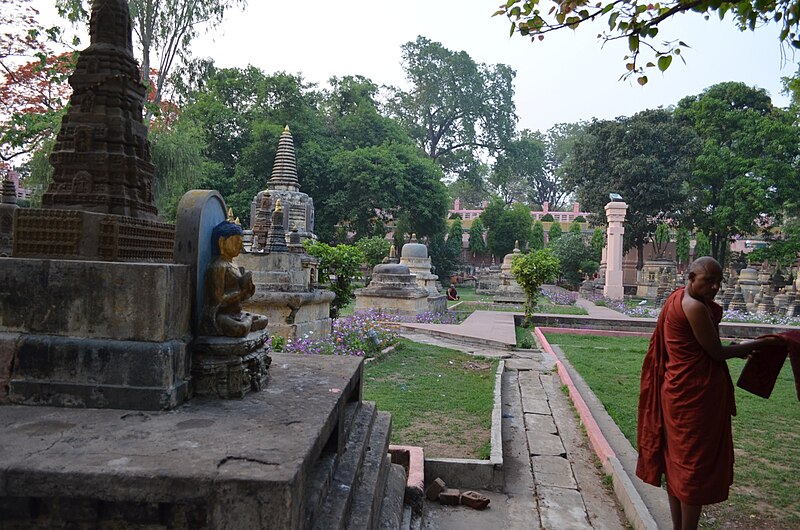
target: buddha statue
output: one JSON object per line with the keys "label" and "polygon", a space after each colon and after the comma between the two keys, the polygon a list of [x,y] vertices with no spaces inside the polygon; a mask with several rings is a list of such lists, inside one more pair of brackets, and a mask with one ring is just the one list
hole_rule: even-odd
{"label": "buddha statue", "polygon": [[251,273],[233,265],[231,260],[240,254],[243,244],[243,231],[240,225],[227,219],[213,228],[211,236],[211,245],[213,257],[206,271],[205,282],[205,300],[200,327],[200,332],[205,335],[233,337],[244,337],[250,332],[264,329],[268,324],[267,318],[261,315],[242,312],[242,303],[256,293]]}

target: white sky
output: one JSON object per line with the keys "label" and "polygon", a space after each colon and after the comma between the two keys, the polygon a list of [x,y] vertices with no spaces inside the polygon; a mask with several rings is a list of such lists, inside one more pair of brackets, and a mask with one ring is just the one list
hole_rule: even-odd
{"label": "white sky", "polygon": [[[284,71],[302,74],[306,81],[323,84],[330,76],[363,75],[379,85],[404,85],[400,46],[422,35],[454,51],[465,50],[476,62],[509,64],[516,72],[515,97],[519,127],[544,130],[556,123],[631,115],[644,109],[672,105],[687,95],[693,95],[714,84],[725,81],[741,81],[767,90],[777,106],[788,106],[788,99],[780,93],[780,77],[794,74],[800,55],[783,59],[776,27],[768,26],[753,32],[739,32],[730,19],[722,22],[713,17],[707,22],[699,14],[681,15],[661,26],[659,40],[681,39],[693,48],[683,50],[687,65],[675,60],[664,76],[655,69],[648,73],[649,83],[642,88],[634,80],[620,81],[627,49],[625,41],[607,43],[603,49],[596,37],[605,24],[551,33],[541,43],[517,36],[509,38],[509,21],[504,17],[491,17],[500,0],[404,0],[400,2],[357,0],[314,0],[296,1],[250,0],[245,12],[230,10],[223,25],[198,39],[192,49],[196,57],[211,57],[220,67],[243,67],[251,64],[269,73]],[[36,0],[45,15],[52,11],[52,0]]]}

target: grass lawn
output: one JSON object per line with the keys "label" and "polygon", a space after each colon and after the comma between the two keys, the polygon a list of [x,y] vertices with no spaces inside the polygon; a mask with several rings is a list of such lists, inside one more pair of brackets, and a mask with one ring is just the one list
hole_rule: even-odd
{"label": "grass lawn", "polygon": [[[795,391],[790,365],[787,361],[770,399],[766,400],[736,388],[737,416],[733,418],[733,431],[736,460],[734,481],[729,501],[704,508],[703,528],[747,529],[755,528],[800,529],[800,408]],[[548,342],[562,346],[567,358],[592,389],[631,443],[636,447],[636,424],[641,364],[649,342],[647,338],[596,337],[564,334],[547,334]],[[728,363],[735,383],[744,364],[744,360],[734,359]]]}
{"label": "grass lawn", "polygon": [[378,409],[391,412],[393,417],[392,443],[423,446],[427,455],[441,457],[486,459],[490,456],[491,422],[494,399],[495,374],[498,361],[474,356],[455,350],[417,343],[402,339],[397,349],[365,364],[364,399],[376,402]]}

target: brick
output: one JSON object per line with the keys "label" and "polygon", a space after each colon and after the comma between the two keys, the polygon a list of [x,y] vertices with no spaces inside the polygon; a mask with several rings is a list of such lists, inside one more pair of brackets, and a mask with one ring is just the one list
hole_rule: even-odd
{"label": "brick", "polygon": [[431,484],[426,491],[426,496],[429,500],[434,501],[438,499],[441,492],[445,490],[446,486],[444,482],[441,478],[436,478]]}
{"label": "brick", "polygon": [[458,505],[460,502],[460,497],[461,495],[460,490],[457,489],[447,488],[439,494],[439,502],[444,505]]}
{"label": "brick", "polygon": [[477,492],[469,490],[462,493],[460,499],[461,504],[477,510],[482,510],[488,507],[490,500],[489,498]]}

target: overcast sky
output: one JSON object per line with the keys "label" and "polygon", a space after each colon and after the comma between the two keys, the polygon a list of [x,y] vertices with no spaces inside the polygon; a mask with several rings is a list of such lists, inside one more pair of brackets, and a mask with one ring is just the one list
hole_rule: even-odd
{"label": "overcast sky", "polygon": [[[192,46],[195,57],[211,57],[219,67],[243,67],[251,63],[268,73],[279,71],[302,74],[306,81],[324,84],[330,76],[363,75],[379,85],[404,85],[404,76],[401,65],[401,45],[422,35],[454,51],[465,50],[476,62],[509,64],[516,72],[515,99],[520,128],[545,130],[556,123],[630,115],[645,109],[673,105],[686,95],[698,94],[705,88],[722,81],[740,81],[768,90],[776,105],[786,106],[789,100],[780,93],[780,77],[793,74],[800,56],[783,58],[775,27],[767,26],[752,32],[739,32],[730,19],[721,22],[714,18],[706,22],[699,14],[680,15],[662,26],[658,38],[665,40],[681,39],[693,48],[684,51],[687,65],[675,60],[664,76],[656,71],[648,73],[649,83],[642,88],[634,80],[618,81],[624,70],[625,42],[611,42],[602,47],[596,36],[605,24],[557,32],[536,43],[518,36],[509,37],[509,21],[504,17],[491,17],[500,0],[412,0],[394,1],[314,0],[296,1],[250,0],[245,12],[230,11],[221,27],[206,34]],[[52,0],[40,0],[40,4],[52,4]]]}

